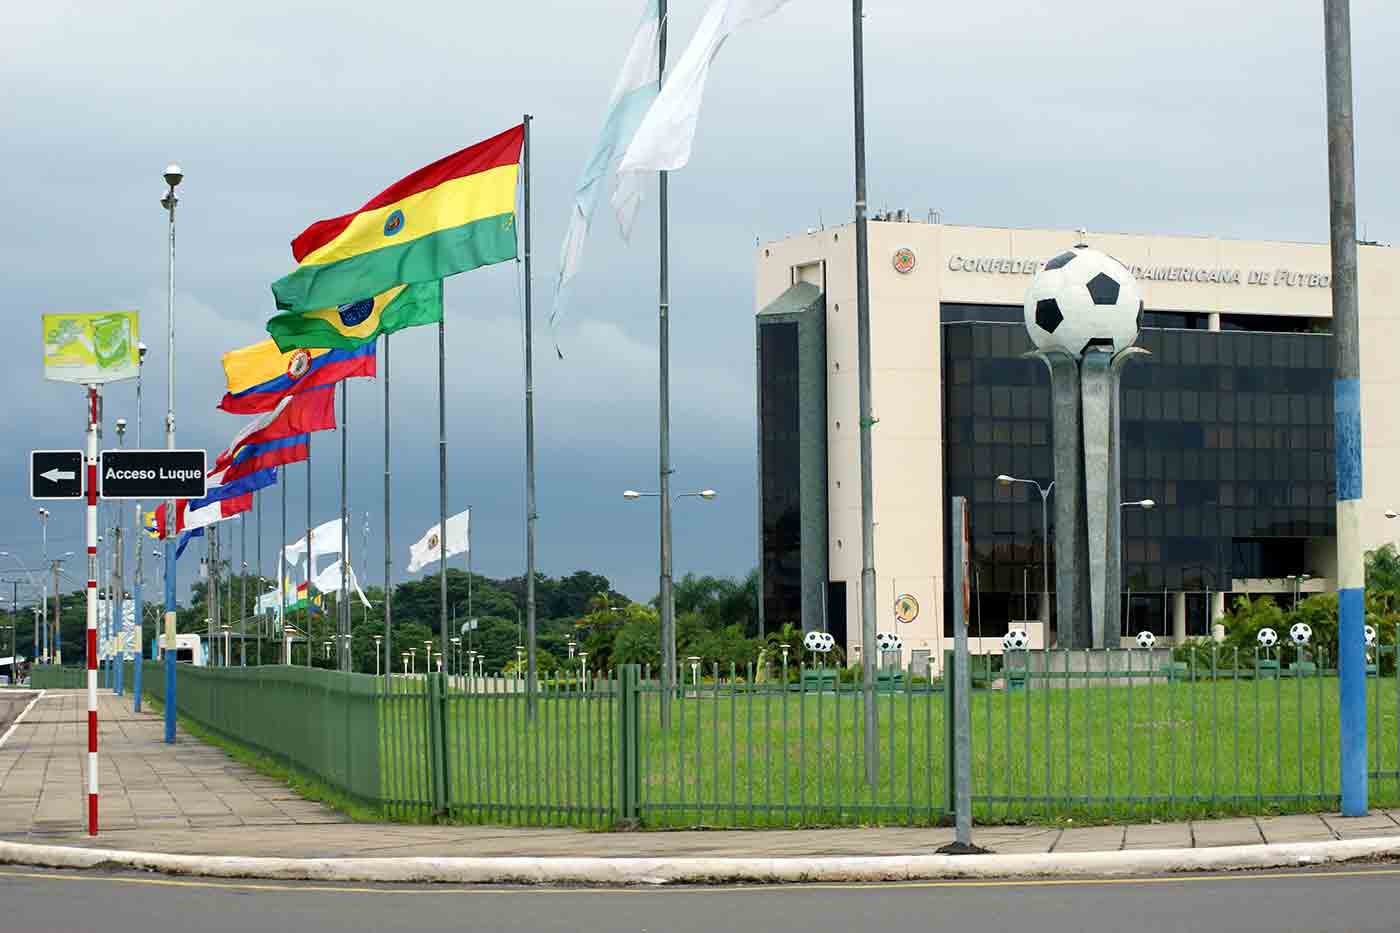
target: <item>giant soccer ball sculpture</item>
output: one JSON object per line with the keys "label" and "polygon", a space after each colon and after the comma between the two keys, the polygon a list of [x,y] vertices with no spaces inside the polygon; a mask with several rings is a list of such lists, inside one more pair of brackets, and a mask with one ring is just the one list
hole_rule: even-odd
{"label": "giant soccer ball sculpture", "polygon": [[1117,642],[1119,628],[1121,528],[1118,438],[1112,428],[1117,421],[1120,370],[1127,361],[1147,352],[1134,346],[1140,328],[1143,303],[1136,279],[1121,262],[1086,245],[1082,231],[1076,246],[1049,259],[1033,278],[1024,301],[1025,327],[1036,349],[1031,355],[1042,360],[1050,370],[1054,427],[1057,643],[1064,648],[1104,648]]}
{"label": "giant soccer ball sculpture", "polygon": [[1029,645],[1029,638],[1025,629],[1010,629],[1003,638],[1002,645],[1004,651],[1019,651],[1026,650]]}
{"label": "giant soccer ball sculpture", "polygon": [[1294,645],[1298,647],[1306,646],[1310,642],[1312,635],[1312,629],[1307,623],[1301,622],[1297,622],[1292,625],[1289,631],[1289,636]]}
{"label": "giant soccer ball sculpture", "polygon": [[830,652],[835,647],[835,640],[833,636],[827,633],[813,630],[806,633],[803,642],[806,649],[814,653],[825,654]]}
{"label": "giant soccer ball sculpture", "polygon": [[1259,645],[1266,650],[1274,647],[1278,641],[1278,636],[1276,631],[1269,627],[1264,627],[1259,630],[1256,637]]}
{"label": "giant soccer ball sculpture", "polygon": [[902,642],[899,636],[893,633],[887,632],[878,632],[876,638],[877,647],[881,653],[902,650]]}

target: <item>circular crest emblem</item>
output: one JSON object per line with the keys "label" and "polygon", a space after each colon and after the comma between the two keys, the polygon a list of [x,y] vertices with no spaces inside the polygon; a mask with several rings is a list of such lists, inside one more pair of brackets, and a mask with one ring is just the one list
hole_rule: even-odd
{"label": "circular crest emblem", "polygon": [[287,364],[287,375],[294,380],[299,379],[307,373],[311,364],[311,354],[306,349],[300,349],[293,353]]}
{"label": "circular crest emblem", "polygon": [[371,315],[374,305],[373,299],[365,299],[355,302],[338,306],[337,312],[342,324],[347,327],[354,327],[364,322]]}
{"label": "circular crest emblem", "polygon": [[916,265],[916,257],[912,249],[905,247],[901,247],[894,252],[892,259],[892,263],[894,268],[898,273],[907,274],[913,271]]}
{"label": "circular crest emblem", "polygon": [[895,599],[894,612],[896,620],[901,623],[912,623],[919,615],[919,604],[916,598],[909,594],[901,594]]}
{"label": "circular crest emblem", "polygon": [[429,537],[428,545],[429,549],[437,549],[440,544],[440,539],[438,534],[435,533]]}
{"label": "circular crest emblem", "polygon": [[389,215],[384,224],[383,232],[386,237],[391,237],[399,233],[404,227],[405,219],[402,210],[395,210]]}

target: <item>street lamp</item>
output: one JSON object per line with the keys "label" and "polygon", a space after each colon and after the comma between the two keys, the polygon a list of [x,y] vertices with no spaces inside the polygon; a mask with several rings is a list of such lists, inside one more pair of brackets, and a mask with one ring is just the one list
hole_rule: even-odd
{"label": "street lamp", "polygon": [[404,651],[401,656],[403,669],[403,674],[405,675],[409,674],[410,656],[410,652]]}
{"label": "street lamp", "polygon": [[373,639],[375,643],[375,651],[376,667],[375,674],[377,678],[381,673],[381,663],[380,654],[381,644],[383,639],[383,635],[374,635]]}
{"label": "street lamp", "polygon": [[[675,622],[671,544],[669,514],[670,502],[663,500],[663,536],[660,549],[661,579],[660,605],[662,652],[662,697],[661,716],[663,728],[670,725],[670,699],[675,687],[676,671]],[[709,487],[697,491],[675,495],[674,500],[691,497],[711,502],[718,493]],[[643,498],[662,498],[662,493],[640,491],[629,489],[623,491],[623,498],[628,501],[637,501]]]}
{"label": "street lamp", "polygon": [[1285,578],[1293,582],[1293,600],[1292,609],[1296,611],[1301,585],[1312,577],[1306,573],[1299,574],[1290,574]]}
{"label": "street lamp", "polygon": [[1038,481],[1014,477],[1007,474],[1001,474],[996,477],[997,483],[1005,487],[1018,483],[1034,486],[1040,493],[1042,500],[1042,524],[1043,534],[1042,555],[1043,585],[1040,609],[1040,620],[1044,628],[1043,636],[1048,644],[1048,631],[1050,619],[1049,602],[1048,554],[1049,550],[1048,535],[1048,499],[1056,484],[1052,480],[1048,486],[1042,486]]}

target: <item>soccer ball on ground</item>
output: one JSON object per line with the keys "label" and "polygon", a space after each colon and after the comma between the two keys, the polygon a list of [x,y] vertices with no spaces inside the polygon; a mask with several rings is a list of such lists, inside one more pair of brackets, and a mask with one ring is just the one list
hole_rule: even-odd
{"label": "soccer ball on ground", "polygon": [[1156,642],[1155,635],[1150,631],[1145,630],[1139,632],[1136,637],[1136,643],[1139,648],[1144,649],[1150,649],[1154,647]]}
{"label": "soccer ball on ground", "polygon": [[882,652],[899,651],[902,649],[902,642],[899,636],[893,633],[879,632],[876,637],[876,642],[878,650]]}
{"label": "soccer ball on ground", "polygon": [[1025,324],[1032,342],[1040,350],[1061,349],[1078,358],[1092,347],[1115,353],[1133,345],[1140,331],[1143,303],[1136,278],[1118,260],[1082,244],[1050,259],[1036,274],[1026,294],[1024,305]]}
{"label": "soccer ball on ground", "polygon": [[1303,646],[1309,644],[1312,634],[1311,628],[1308,624],[1301,622],[1297,622],[1292,625],[1289,631],[1290,640],[1297,646]]}
{"label": "soccer ball on ground", "polygon": [[1374,647],[1377,642],[1377,632],[1375,628],[1369,624],[1364,626],[1364,633],[1365,645],[1368,647]]}
{"label": "soccer ball on ground", "polygon": [[1029,641],[1027,632],[1023,629],[1012,629],[1007,632],[1002,641],[1003,651],[1024,650],[1028,647]]}
{"label": "soccer ball on ground", "polygon": [[804,637],[803,643],[805,648],[810,651],[824,654],[829,652],[834,648],[835,642],[834,637],[827,633],[818,631],[808,631]]}
{"label": "soccer ball on ground", "polygon": [[1276,631],[1268,627],[1264,627],[1259,630],[1256,637],[1258,644],[1264,648],[1271,648],[1278,643],[1278,636]]}

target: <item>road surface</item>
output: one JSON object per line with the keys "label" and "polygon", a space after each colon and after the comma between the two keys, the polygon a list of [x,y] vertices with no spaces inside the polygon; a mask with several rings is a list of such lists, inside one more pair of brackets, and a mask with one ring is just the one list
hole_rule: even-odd
{"label": "road surface", "polygon": [[1108,931],[1269,931],[1360,931],[1397,929],[1400,919],[1396,893],[1400,867],[1364,866],[1335,870],[1171,877],[1142,880],[998,883],[985,882],[755,888],[582,889],[435,887],[396,887],[195,880],[145,875],[0,868],[0,929],[12,932],[85,930],[120,933],[184,930],[286,933],[423,930],[714,933],[718,931],[912,933],[947,930],[954,933]]}

